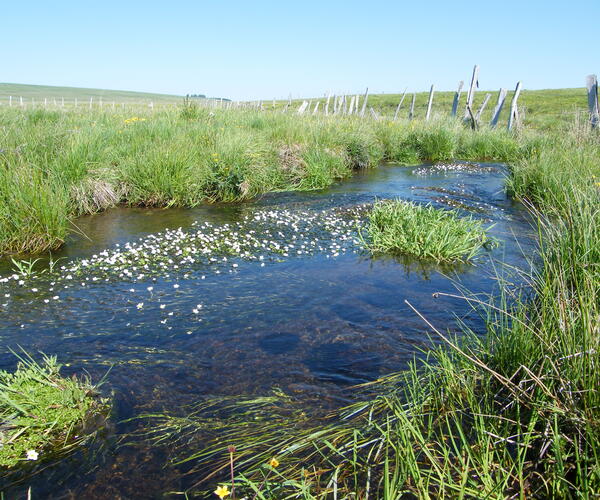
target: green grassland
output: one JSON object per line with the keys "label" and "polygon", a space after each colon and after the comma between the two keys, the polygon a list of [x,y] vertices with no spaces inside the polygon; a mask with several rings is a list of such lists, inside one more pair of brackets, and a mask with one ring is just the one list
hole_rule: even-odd
{"label": "green grassland", "polygon": [[0,83],[0,103],[7,104],[9,96],[13,96],[13,105],[17,105],[19,96],[30,103],[32,98],[40,105],[46,97],[51,104],[55,98],[60,105],[62,97],[71,105],[76,98],[82,103],[92,98],[96,101],[102,100],[107,104],[113,101],[120,103],[148,103],[167,104],[180,103],[183,97],[174,95],[128,91],[96,89],[71,87]]}

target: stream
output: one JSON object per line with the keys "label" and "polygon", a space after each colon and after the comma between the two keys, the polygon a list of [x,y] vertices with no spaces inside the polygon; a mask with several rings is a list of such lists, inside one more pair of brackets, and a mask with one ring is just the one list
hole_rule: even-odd
{"label": "stream", "polygon": [[[206,205],[191,209],[116,208],[76,220],[77,227],[59,252],[54,253],[55,270],[30,279],[12,279],[12,263],[0,262],[0,354],[0,369],[15,370],[17,360],[10,350],[57,355],[66,375],[87,373],[97,382],[110,368],[102,393],[114,395],[114,409],[104,445],[77,454],[65,464],[42,471],[31,481],[33,498],[157,498],[190,485],[165,466],[165,450],[123,447],[119,438],[136,424],[122,422],[145,412],[173,410],[207,397],[265,395],[275,386],[307,401],[307,408],[335,408],[352,401],[350,387],[408,367],[408,363],[437,341],[423,322],[404,301],[408,301],[441,330],[457,333],[456,317],[477,332],[484,333],[484,322],[465,300],[433,295],[437,292],[456,293],[459,287],[484,299],[498,290],[498,277],[508,268],[527,268],[535,247],[535,235],[526,211],[504,192],[505,167],[496,163],[403,167],[388,165],[360,172],[324,191],[272,193],[246,203]],[[473,263],[452,266],[418,262],[409,258],[371,257],[361,247],[355,226],[364,227],[365,209],[377,199],[400,198],[458,210],[486,221],[500,246],[482,251]],[[10,498],[24,494],[23,484],[7,490]]]}

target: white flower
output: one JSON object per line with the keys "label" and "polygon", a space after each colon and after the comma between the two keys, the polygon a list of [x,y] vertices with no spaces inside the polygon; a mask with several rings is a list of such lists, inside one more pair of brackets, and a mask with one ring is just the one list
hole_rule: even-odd
{"label": "white flower", "polygon": [[27,457],[26,455],[27,460],[37,460],[39,456],[38,452],[37,452],[34,450],[28,450],[27,453]]}
{"label": "white flower", "polygon": [[176,289],[179,288],[179,284],[174,284],[173,287],[174,288]]}
{"label": "white flower", "polygon": [[161,304],[160,307],[160,309],[163,309],[167,306],[165,304]]}
{"label": "white flower", "polygon": [[138,303],[136,307],[138,307],[136,308],[140,310],[142,309],[144,304],[142,303],[144,302],[139,302],[141,303]]}

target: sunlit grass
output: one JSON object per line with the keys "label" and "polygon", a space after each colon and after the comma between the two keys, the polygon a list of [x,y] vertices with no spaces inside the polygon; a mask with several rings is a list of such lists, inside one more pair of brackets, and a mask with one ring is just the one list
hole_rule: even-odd
{"label": "sunlit grass", "polygon": [[407,255],[442,262],[470,261],[483,246],[489,246],[494,243],[487,235],[483,222],[468,216],[461,217],[456,210],[441,210],[429,205],[425,206],[401,200],[377,202],[369,214],[366,235],[363,235],[363,243],[371,252]]}

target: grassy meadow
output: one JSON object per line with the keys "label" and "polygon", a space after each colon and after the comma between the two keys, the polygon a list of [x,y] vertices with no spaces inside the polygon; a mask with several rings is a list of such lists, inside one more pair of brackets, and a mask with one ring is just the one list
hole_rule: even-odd
{"label": "grassy meadow", "polygon": [[[273,400],[236,401],[244,407],[243,416],[217,422],[222,434],[189,459],[198,468],[214,467],[223,487],[229,475],[218,475],[235,458],[237,495],[259,498],[398,498],[404,496],[422,498],[593,498],[600,489],[600,382],[597,368],[600,356],[600,137],[579,115],[586,103],[584,91],[539,91],[522,94],[526,110],[524,125],[509,134],[503,127],[474,131],[438,110],[430,122],[335,116],[309,115],[249,110],[204,109],[190,104],[166,111],[28,110],[0,108],[0,254],[42,251],[60,246],[76,217],[118,205],[188,207],[207,202],[244,200],[269,191],[320,189],[360,168],[375,167],[383,161],[405,164],[462,160],[506,162],[510,167],[507,191],[530,208],[538,222],[539,250],[526,277],[531,289],[524,293],[505,283],[502,297],[491,305],[466,296],[487,318],[487,336],[467,331],[460,342],[424,322],[426,329],[447,343],[409,371],[391,375],[360,390],[360,401],[316,426],[302,411],[278,413]],[[151,429],[163,440],[195,425],[194,414],[182,424],[164,416]],[[394,110],[396,95],[369,98],[375,108]],[[434,102],[450,106],[451,94],[439,94]],[[436,217],[405,215],[417,225]],[[198,411],[197,426],[207,426],[207,420]]]}
{"label": "grassy meadow", "polygon": [[159,104],[179,104],[182,98],[181,96],[131,91],[84,88],[6,83],[0,83],[0,103],[7,106],[11,95],[13,107],[19,105],[19,98],[23,97],[24,103],[31,105],[32,99],[40,106],[46,98],[49,106],[53,106],[56,98],[56,105],[62,105],[62,97],[69,108],[73,106],[76,98],[82,107],[92,98],[97,104],[101,98],[107,107],[114,101],[118,103],[137,104],[153,102]]}

